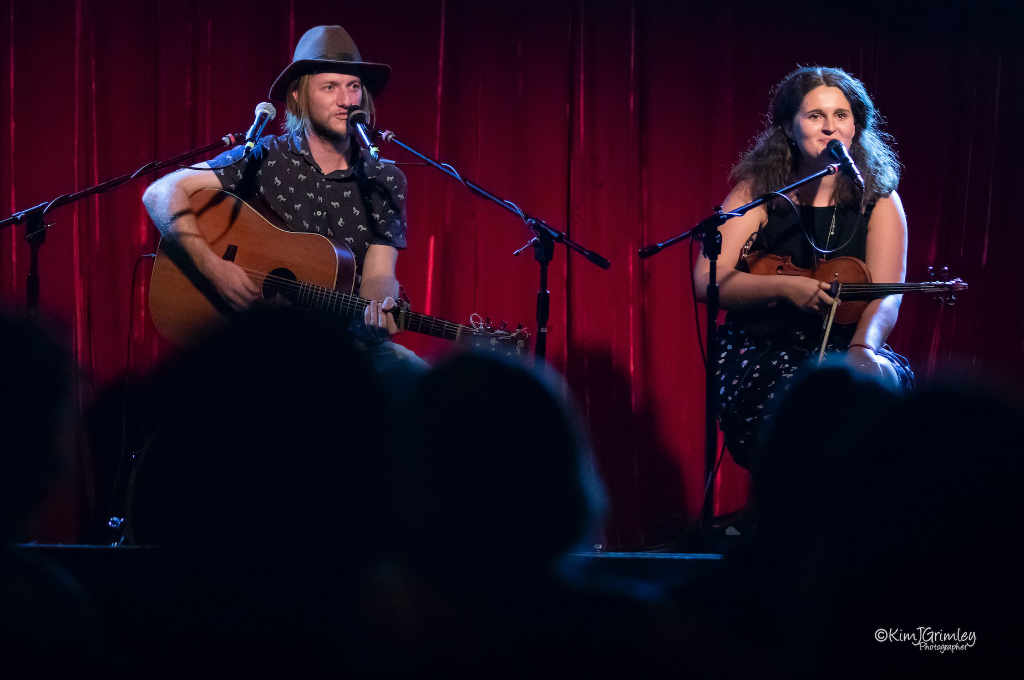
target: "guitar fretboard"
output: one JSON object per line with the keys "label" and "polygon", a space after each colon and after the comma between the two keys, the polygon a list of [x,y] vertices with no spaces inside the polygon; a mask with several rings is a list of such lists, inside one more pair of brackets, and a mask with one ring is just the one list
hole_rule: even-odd
{"label": "guitar fretboard", "polygon": [[[341,292],[317,285],[303,282],[295,282],[293,303],[313,309],[321,310],[351,318],[361,317],[369,301],[353,294]],[[406,310],[395,310],[395,316],[400,328],[448,340],[456,340],[470,337],[478,333],[469,326],[455,323],[431,316]]]}

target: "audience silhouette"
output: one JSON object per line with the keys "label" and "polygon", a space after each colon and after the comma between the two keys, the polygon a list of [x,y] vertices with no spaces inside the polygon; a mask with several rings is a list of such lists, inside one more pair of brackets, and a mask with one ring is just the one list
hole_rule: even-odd
{"label": "audience silhouette", "polygon": [[256,309],[171,363],[155,380],[153,388],[161,424],[136,469],[130,525],[135,542],[160,546],[170,580],[140,594],[146,611],[133,664],[172,654],[183,668],[200,659],[253,670],[272,666],[343,670],[356,664],[351,632],[359,618],[359,582],[383,540],[390,535],[388,477],[392,415],[389,398],[378,389],[366,355],[355,348],[347,330],[331,320],[293,309]]}
{"label": "audience silhouette", "polygon": [[553,672],[605,675],[630,671],[643,674],[674,670],[680,635],[678,621],[660,594],[592,578],[569,558],[569,552],[592,542],[605,508],[604,492],[592,462],[588,439],[563,382],[549,368],[531,369],[519,361],[469,352],[440,363],[420,381],[411,398],[398,441],[395,505],[403,519],[414,614],[420,618],[422,635],[411,653],[419,671],[454,670],[464,674],[525,673],[542,666]]}
{"label": "audience silhouette", "polygon": [[0,456],[0,648],[7,670],[32,668],[34,672],[48,674],[82,668],[95,668],[102,658],[103,637],[97,612],[77,581],[66,570],[37,553],[18,548],[15,543],[27,539],[30,525],[41,503],[69,466],[75,443],[76,419],[74,396],[76,377],[70,353],[43,326],[4,312],[0,316],[0,430],[4,438]]}
{"label": "audience silhouette", "polygon": [[157,547],[145,574],[128,582],[131,606],[117,612],[118,641],[104,649],[100,621],[76,582],[62,570],[15,547],[29,518],[68,462],[75,430],[73,365],[65,349],[29,321],[0,315],[5,381],[0,425],[6,434],[0,483],[2,648],[14,662],[45,654],[55,667],[178,673],[197,668],[235,672],[300,671],[354,675],[445,676],[517,675],[545,671],[591,676],[687,673],[707,677],[894,677],[923,672],[941,676],[999,668],[1011,659],[1021,563],[1010,547],[1018,500],[1020,402],[972,379],[933,382],[901,395],[837,362],[806,369],[779,402],[752,469],[757,528],[708,578],[687,581],[669,600],[656,585],[612,580],[573,556],[599,532],[607,504],[585,427],[562,379],[551,369],[476,351],[453,355],[434,367],[380,375],[364,346],[333,320],[288,308],[253,310],[168,363],[151,378],[146,397],[158,425],[131,476],[128,531],[133,542]]}
{"label": "audience silhouette", "polygon": [[[763,434],[758,468],[752,470],[758,521],[754,539],[729,556],[727,567],[710,581],[676,594],[679,602],[699,613],[696,636],[710,677],[747,677],[753,672],[784,677],[900,677],[923,671],[942,677],[976,670],[1008,655],[1012,623],[1006,603],[1015,596],[1010,587],[1019,572],[1019,560],[995,552],[1005,538],[1008,519],[1019,514],[1013,488],[1020,477],[1015,428],[1024,413],[1017,402],[970,379],[927,384],[904,396],[839,364],[807,369],[779,405],[773,428]],[[892,640],[909,632],[932,641],[939,633],[973,635],[983,641],[968,649],[942,650]]]}

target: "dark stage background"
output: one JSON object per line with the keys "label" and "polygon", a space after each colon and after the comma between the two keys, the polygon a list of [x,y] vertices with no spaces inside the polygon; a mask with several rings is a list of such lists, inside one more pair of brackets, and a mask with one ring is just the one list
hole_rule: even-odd
{"label": "dark stage background", "polygon": [[[607,272],[559,249],[551,269],[552,313],[549,357],[563,371],[589,421],[600,466],[614,505],[605,540],[612,548],[649,546],[674,537],[699,511],[702,481],[703,381],[690,285],[691,254],[683,244],[641,263],[634,254],[640,245],[669,237],[707,214],[726,193],[728,169],[762,125],[770,86],[798,64],[841,65],[864,80],[894,133],[906,172],[900,188],[910,225],[909,278],[922,279],[928,265],[948,264],[972,286],[954,310],[908,296],[891,342],[926,376],[954,363],[974,372],[1020,381],[1024,335],[1021,285],[1011,264],[1022,239],[1010,212],[1020,184],[1021,54],[1012,11],[968,2],[926,11],[890,3],[843,11],[828,3],[771,10],[781,3],[598,2],[488,3],[442,0],[371,2],[127,2],[14,0],[0,11],[0,152],[0,216],[245,129],[301,33],[314,24],[341,23],[354,35],[365,58],[392,64],[394,77],[379,103],[379,125],[455,165],[465,176],[511,199],[613,261]],[[165,352],[146,316],[147,276],[157,236],[139,200],[149,177],[110,194],[54,211],[41,260],[43,313],[61,324],[90,383],[80,394],[84,410],[122,377],[146,373]],[[533,326],[537,271],[531,256],[510,256],[529,236],[515,219],[428,168],[408,166],[410,239],[398,270],[417,310],[461,321],[474,312]],[[74,471],[50,501],[35,534],[42,540],[98,540],[122,443],[116,407],[107,432],[82,450]],[[21,227],[0,233],[0,298],[11,306],[22,303],[28,261]],[[726,460],[718,487],[720,513],[740,507],[747,491],[744,473]],[[445,345],[406,333],[400,340],[427,357],[444,353]],[[524,421],[522,431],[493,433],[530,445],[532,435]],[[412,160],[393,147],[391,158]]]}

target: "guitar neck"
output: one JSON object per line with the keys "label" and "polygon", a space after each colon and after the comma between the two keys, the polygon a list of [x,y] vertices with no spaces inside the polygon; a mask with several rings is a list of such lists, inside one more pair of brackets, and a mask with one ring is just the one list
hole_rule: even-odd
{"label": "guitar neck", "polygon": [[399,328],[435,337],[456,341],[470,336],[474,331],[468,326],[451,322],[435,317],[406,310],[400,310],[396,318]]}
{"label": "guitar neck", "polygon": [[[369,301],[356,295],[337,291],[309,284],[301,284],[295,303],[341,315],[348,318],[361,318]],[[395,310],[396,322],[400,329],[453,341],[468,337],[474,333],[471,327],[403,309]]]}

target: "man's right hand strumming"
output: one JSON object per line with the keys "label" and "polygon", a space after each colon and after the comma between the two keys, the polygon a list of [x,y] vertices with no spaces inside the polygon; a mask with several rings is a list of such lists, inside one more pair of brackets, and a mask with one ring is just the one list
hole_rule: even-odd
{"label": "man's right hand strumming", "polygon": [[213,256],[201,270],[224,300],[236,311],[241,311],[250,307],[260,296],[260,290],[246,272],[238,264]]}
{"label": "man's right hand strumming", "polygon": [[218,189],[222,187],[214,172],[206,168],[206,163],[197,166],[204,169],[183,169],[162,178],[150,185],[143,197],[143,202],[163,237],[174,240],[232,309],[239,311],[249,308],[260,295],[260,290],[244,270],[233,262],[223,259],[211,250],[199,231],[197,222],[189,207],[188,196],[201,189]]}

